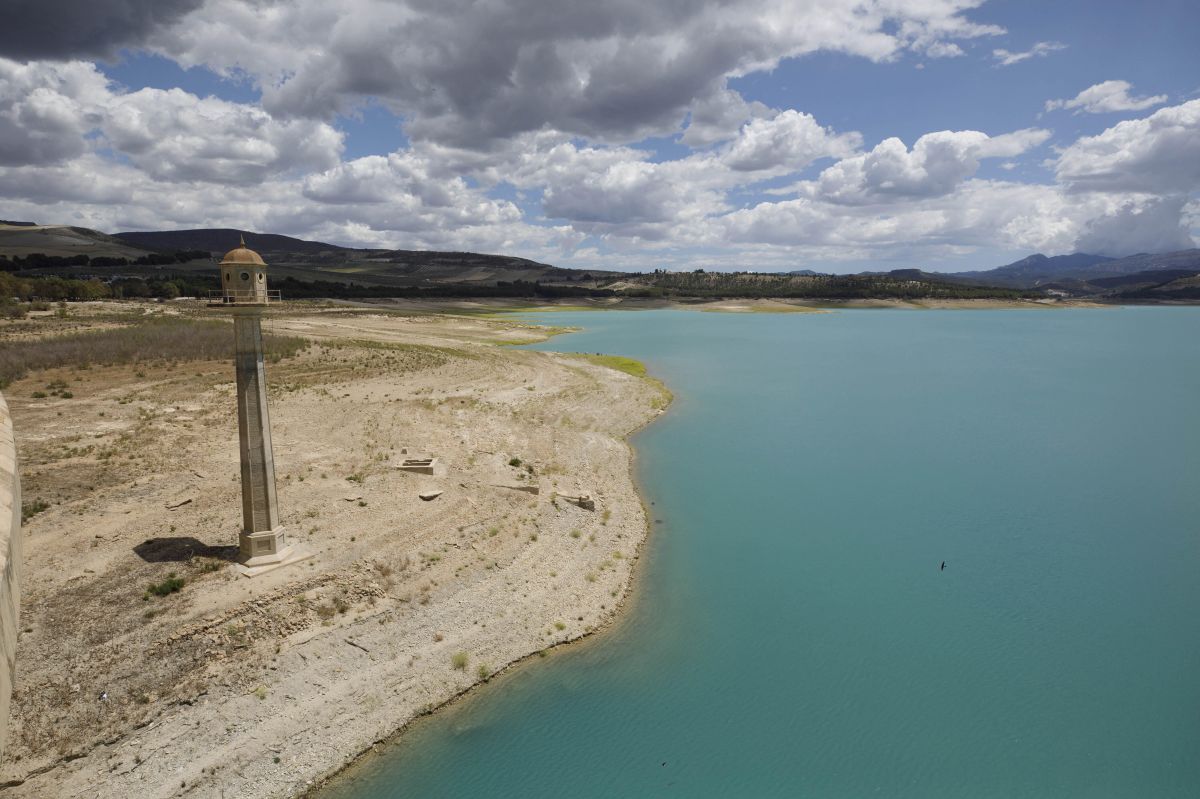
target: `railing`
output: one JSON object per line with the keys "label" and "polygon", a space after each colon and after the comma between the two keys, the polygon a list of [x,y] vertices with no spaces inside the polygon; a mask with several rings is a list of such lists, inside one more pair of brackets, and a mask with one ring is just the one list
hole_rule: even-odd
{"label": "railing", "polygon": [[258,290],[249,289],[245,290],[210,290],[207,294],[208,305],[264,305],[282,301],[280,291],[276,290]]}

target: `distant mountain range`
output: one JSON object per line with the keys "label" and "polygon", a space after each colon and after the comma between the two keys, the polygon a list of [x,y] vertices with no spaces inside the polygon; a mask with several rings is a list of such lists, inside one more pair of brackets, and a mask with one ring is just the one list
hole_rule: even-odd
{"label": "distant mountain range", "polygon": [[1010,264],[985,271],[963,272],[943,275],[948,279],[970,284],[1026,289],[1037,289],[1072,296],[1122,299],[1183,299],[1200,298],[1193,281],[1200,272],[1200,248],[1180,251],[1158,254],[1141,254],[1120,258],[1081,253],[1051,257],[1035,254]]}

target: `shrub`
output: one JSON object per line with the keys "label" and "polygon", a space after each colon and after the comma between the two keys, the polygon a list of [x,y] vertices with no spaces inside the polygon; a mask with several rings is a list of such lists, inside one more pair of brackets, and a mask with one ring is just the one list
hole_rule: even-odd
{"label": "shrub", "polygon": [[451,658],[451,665],[456,670],[465,670],[469,660],[468,654],[464,651],[460,651],[453,654]]}
{"label": "shrub", "polygon": [[31,502],[22,504],[22,522],[27,521],[38,514],[50,508],[50,504],[40,499],[36,499]]}
{"label": "shrub", "polygon": [[160,597],[164,597],[168,595],[179,591],[185,586],[185,579],[176,576],[175,572],[171,572],[165,580],[156,584],[150,584],[147,590],[148,594]]}

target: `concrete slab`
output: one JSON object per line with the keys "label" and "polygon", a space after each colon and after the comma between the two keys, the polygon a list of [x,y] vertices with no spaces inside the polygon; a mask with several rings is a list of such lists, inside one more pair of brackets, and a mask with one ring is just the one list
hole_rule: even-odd
{"label": "concrete slab", "polygon": [[233,564],[233,568],[243,577],[253,577],[315,557],[315,552],[303,544],[293,544],[289,546],[290,551],[284,554],[283,559],[277,562],[255,566],[248,566],[238,563]]}

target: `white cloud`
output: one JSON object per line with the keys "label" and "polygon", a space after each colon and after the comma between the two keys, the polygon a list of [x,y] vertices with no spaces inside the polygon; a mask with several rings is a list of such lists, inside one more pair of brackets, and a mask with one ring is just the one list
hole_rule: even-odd
{"label": "white cloud", "polygon": [[1050,111],[1058,109],[1074,109],[1076,113],[1106,113],[1144,110],[1165,103],[1168,99],[1167,95],[1158,95],[1138,98],[1130,96],[1131,84],[1122,80],[1109,80],[1092,86],[1080,92],[1075,98],[1045,101],[1045,110]]}
{"label": "white cloud", "polygon": [[550,129],[606,143],[634,142],[648,135],[673,134],[690,112],[696,126],[688,141],[707,143],[721,139],[714,125],[733,132],[748,116],[726,89],[726,79],[777,66],[782,59],[828,49],[882,62],[905,50],[940,56],[955,55],[955,42],[1001,33],[1002,28],[972,22],[964,15],[982,0],[932,0],[915,4],[884,0],[828,0],[822,3],[752,0],[732,4],[718,0],[663,4],[632,0],[563,0],[548,14],[541,0],[498,0],[485,4],[454,0],[438,3],[379,0],[305,0],[265,6],[251,0],[210,0],[175,25],[152,36],[154,50],[187,66],[199,64],[249,75],[264,89],[264,107],[274,115],[327,118],[375,96],[406,119],[410,138],[490,151],[519,134]]}
{"label": "white cloud", "polygon": [[1156,194],[1185,193],[1200,189],[1200,100],[1193,100],[1181,105],[1163,108],[1146,118],[1122,121],[1095,136],[1081,138],[1066,148],[1050,163],[1059,181],[1078,191],[1142,192]]}
{"label": "white cloud", "polygon": [[88,149],[84,135],[95,127],[108,94],[106,79],[90,63],[72,62],[62,64],[40,63],[23,64],[0,58],[0,165],[52,164],[82,155]]}
{"label": "white cloud", "polygon": [[1043,143],[1050,135],[1048,130],[1026,129],[995,137],[976,131],[941,131],[924,135],[916,141],[910,152],[899,138],[886,139],[869,152],[844,159],[823,171],[817,181],[797,187],[831,202],[846,204],[863,204],[943,195],[951,191],[977,171],[980,159],[994,157],[1011,158]]}
{"label": "white cloud", "polygon": [[339,162],[343,135],[326,123],[308,120],[277,120],[258,107],[226,101],[212,97],[200,98],[179,89],[162,90],[147,88],[132,93],[111,96],[99,126],[109,143],[155,179],[173,181],[205,180],[230,185],[250,185],[260,183],[268,176],[292,170],[307,171],[330,168]]}
{"label": "white cloud", "polygon": [[838,135],[832,129],[821,127],[811,115],[787,109],[771,118],[754,119],[741,128],[739,135],[722,155],[723,162],[735,171],[758,171],[769,170],[784,174],[801,170],[819,158],[847,156],[861,146],[862,138],[857,132]]}
{"label": "white cloud", "polygon": [[1055,41],[1036,42],[1031,49],[1026,51],[1014,52],[1004,49],[994,49],[992,55],[997,62],[996,66],[1009,66],[1036,57],[1044,57],[1053,52],[1066,49],[1068,45]]}

